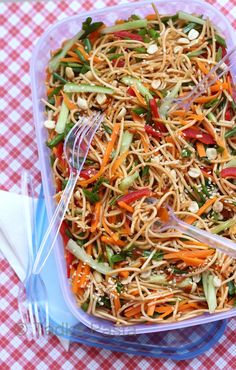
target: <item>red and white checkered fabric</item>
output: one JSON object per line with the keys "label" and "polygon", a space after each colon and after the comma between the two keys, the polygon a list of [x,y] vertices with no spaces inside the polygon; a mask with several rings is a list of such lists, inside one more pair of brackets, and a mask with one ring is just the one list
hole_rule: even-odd
{"label": "red and white checkered fabric", "polygon": [[[39,185],[40,177],[33,123],[29,68],[29,62],[33,46],[47,27],[62,18],[95,8],[99,8],[120,3],[118,0],[102,0],[58,1],[41,1],[17,2],[7,1],[0,2],[0,151],[0,189],[16,192],[20,191],[20,178],[22,169],[30,169],[34,176],[35,180]],[[28,341],[26,337],[17,335],[18,325],[20,318],[17,309],[17,303],[18,279],[6,261],[2,259],[0,263],[1,273],[1,298],[0,307],[1,313],[0,368],[4,370],[37,369],[88,369],[152,369],[171,369],[175,368],[200,370],[209,369],[235,369],[236,344],[235,339],[236,319],[230,320],[225,334],[217,345],[205,354],[196,359],[176,363],[170,360],[158,360],[131,356],[79,345],[72,344],[69,354],[63,350],[56,337],[34,341]],[[225,14],[236,29],[236,0],[207,0]]]}

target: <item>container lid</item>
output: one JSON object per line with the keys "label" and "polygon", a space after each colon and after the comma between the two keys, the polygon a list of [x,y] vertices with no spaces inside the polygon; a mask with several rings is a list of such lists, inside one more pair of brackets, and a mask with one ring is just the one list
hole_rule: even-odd
{"label": "container lid", "polygon": [[[210,323],[182,329],[146,334],[119,336],[103,334],[88,328],[78,321],[69,310],[63,297],[58,278],[54,255],[55,254],[51,253],[42,271],[41,276],[44,281],[47,291],[50,321],[49,327],[45,328],[52,333],[71,340],[75,342],[130,354],[161,358],[167,358],[175,360],[183,360],[195,357],[206,351],[214,345],[220,338],[223,334],[228,320],[223,320]],[[36,236],[37,242],[33,244],[39,246],[48,224],[46,215],[42,187],[39,198],[36,211],[36,220],[38,232]]]}

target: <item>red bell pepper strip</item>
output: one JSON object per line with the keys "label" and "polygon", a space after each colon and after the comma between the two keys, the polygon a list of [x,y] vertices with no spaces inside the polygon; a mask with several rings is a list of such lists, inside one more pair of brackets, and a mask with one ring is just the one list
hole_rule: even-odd
{"label": "red bell pepper strip", "polygon": [[93,168],[88,168],[90,169],[81,170],[80,174],[80,178],[81,177],[87,180],[88,179],[96,174],[98,172]]}
{"label": "red bell pepper strip", "polygon": [[[69,237],[66,233],[66,231],[68,227],[67,223],[64,221],[63,221],[60,228],[60,233],[62,237],[64,246],[65,248],[70,238]],[[73,254],[71,254],[71,252],[67,250],[65,250],[65,254],[67,269],[67,277],[70,277],[70,267],[74,258]]]}
{"label": "red bell pepper strip", "polygon": [[191,138],[196,139],[201,142],[208,145],[216,143],[213,137],[209,134],[207,134],[201,131],[199,128],[195,127],[191,127],[191,128],[186,129],[183,131],[183,135],[187,138]]}
{"label": "red bell pepper strip", "polygon": [[120,198],[119,198],[117,202],[121,202],[121,201],[126,203],[129,204],[135,201],[144,197],[152,195],[151,194],[151,190],[147,188],[146,188],[131,192],[125,195]]}
{"label": "red bell pepper strip", "polygon": [[130,96],[134,96],[135,98],[136,95],[133,89],[131,88],[133,87],[129,87],[127,90],[127,92]]}
{"label": "red bell pepper strip", "polygon": [[120,59],[120,61],[119,59],[117,63],[117,60],[112,60],[112,64],[113,66],[116,65],[118,67],[124,67],[125,63],[125,60],[124,59]]}
{"label": "red bell pepper strip", "polygon": [[230,167],[226,168],[223,168],[225,169],[221,170],[220,174],[222,178],[236,178],[236,167]]}
{"label": "red bell pepper strip", "polygon": [[68,279],[70,276],[70,272],[72,263],[74,259],[74,256],[70,251],[66,250],[66,258],[67,274]]}
{"label": "red bell pepper strip", "polygon": [[62,237],[64,245],[65,246],[66,246],[70,238],[69,237],[66,233],[66,231],[68,228],[68,226],[66,222],[64,221],[63,221],[60,228],[60,233]]}
{"label": "red bell pepper strip", "polygon": [[225,120],[230,121],[231,119],[231,114],[230,109],[228,109],[225,114]]}
{"label": "red bell pepper strip", "polygon": [[153,127],[149,125],[145,125],[145,132],[149,135],[155,138],[161,138],[163,136],[161,132],[156,131]]}
{"label": "red bell pepper strip", "polygon": [[143,37],[141,35],[132,33],[128,31],[117,31],[119,32],[114,32],[114,35],[118,37],[123,39],[124,38],[129,38],[133,40],[142,41],[143,41]]}
{"label": "red bell pepper strip", "polygon": [[59,142],[57,146],[56,147],[56,155],[59,160],[62,160],[63,150],[63,142]]}
{"label": "red bell pepper strip", "polygon": [[152,114],[153,118],[159,118],[159,116],[157,104],[155,98],[149,100],[150,107]]}

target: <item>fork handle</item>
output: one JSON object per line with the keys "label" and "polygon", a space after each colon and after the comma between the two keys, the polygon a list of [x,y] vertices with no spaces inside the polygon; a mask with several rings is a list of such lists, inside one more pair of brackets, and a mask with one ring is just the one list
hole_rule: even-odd
{"label": "fork handle", "polygon": [[210,246],[215,249],[220,251],[234,258],[236,258],[236,243],[226,238],[206,231],[193,226],[186,223],[185,222],[178,219],[173,226],[179,231],[187,235],[196,239],[201,242]]}
{"label": "fork handle", "polygon": [[76,183],[80,173],[75,173],[71,171],[70,176],[60,201],[57,206],[49,225],[43,239],[41,243],[36,257],[34,263],[32,271],[33,274],[39,274],[44,266],[51,252],[56,240],[65,214],[70,200]]}

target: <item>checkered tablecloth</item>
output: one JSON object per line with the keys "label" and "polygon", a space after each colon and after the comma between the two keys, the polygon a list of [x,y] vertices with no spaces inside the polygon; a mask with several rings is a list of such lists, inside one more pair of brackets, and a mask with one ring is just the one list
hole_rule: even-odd
{"label": "checkered tablecloth", "polygon": [[[65,17],[95,8],[118,4],[119,0],[96,0],[58,1],[6,1],[0,2],[0,144],[0,189],[16,192],[20,192],[20,178],[22,169],[31,169],[36,182],[40,184],[40,173],[37,158],[37,150],[33,126],[32,108],[29,69],[29,65],[32,49],[39,37],[50,24]],[[236,319],[230,320],[225,334],[217,345],[205,354],[196,359],[176,363],[170,360],[161,360],[136,357],[88,347],[81,345],[72,344],[69,353],[64,351],[56,337],[44,338],[37,341],[30,341],[24,336],[18,336],[18,325],[20,321],[17,306],[18,279],[6,261],[2,258],[0,262],[1,276],[0,280],[1,290],[0,315],[1,319],[0,348],[0,368],[4,370],[37,369],[100,369],[171,369],[175,368],[186,369],[235,369],[236,342],[235,337]],[[236,29],[236,0],[207,0],[225,14]]]}

